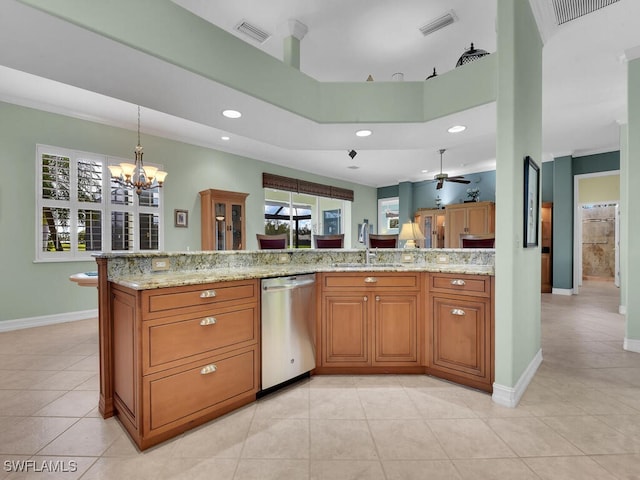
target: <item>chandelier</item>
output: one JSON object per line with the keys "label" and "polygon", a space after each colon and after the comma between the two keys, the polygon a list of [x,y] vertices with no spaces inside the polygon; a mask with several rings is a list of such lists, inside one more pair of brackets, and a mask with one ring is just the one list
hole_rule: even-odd
{"label": "chandelier", "polygon": [[112,165],[108,166],[111,173],[112,180],[116,182],[119,186],[130,189],[135,189],[137,194],[140,195],[141,191],[163,186],[167,172],[158,170],[158,168],[151,166],[144,166],[143,161],[143,148],[140,144],[140,106],[138,106],[138,118],[137,129],[138,141],[134,151],[135,157],[135,164],[127,163],[121,163],[118,165]]}

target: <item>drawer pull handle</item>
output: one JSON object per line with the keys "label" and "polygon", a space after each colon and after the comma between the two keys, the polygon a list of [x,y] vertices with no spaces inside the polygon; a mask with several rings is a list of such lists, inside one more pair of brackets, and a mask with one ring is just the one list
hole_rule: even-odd
{"label": "drawer pull handle", "polygon": [[375,277],[366,277],[364,280],[365,283],[375,283],[377,282],[377,278]]}
{"label": "drawer pull handle", "polygon": [[204,375],[216,372],[217,368],[218,367],[214,364],[211,364],[204,367],[200,370],[200,374],[203,375]]}
{"label": "drawer pull handle", "polygon": [[466,314],[466,312],[464,310],[460,309],[452,309],[451,312],[452,315],[461,316],[467,315]]}
{"label": "drawer pull handle", "polygon": [[375,299],[378,303],[380,300],[380,296],[376,296]]}
{"label": "drawer pull handle", "polygon": [[200,321],[200,325],[203,326],[212,325],[216,324],[217,321],[215,317],[206,317]]}
{"label": "drawer pull handle", "polygon": [[216,291],[214,290],[206,290],[200,293],[200,298],[211,298],[216,296]]}
{"label": "drawer pull handle", "polygon": [[464,280],[460,279],[455,279],[450,281],[451,285],[462,286],[463,286],[467,283]]}
{"label": "drawer pull handle", "polygon": [[364,296],[363,299],[364,302],[367,302],[368,300],[368,296]]}

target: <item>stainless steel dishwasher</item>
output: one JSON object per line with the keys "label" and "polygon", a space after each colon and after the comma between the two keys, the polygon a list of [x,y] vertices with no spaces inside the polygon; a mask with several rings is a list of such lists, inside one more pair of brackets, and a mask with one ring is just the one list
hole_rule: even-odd
{"label": "stainless steel dishwasher", "polygon": [[261,283],[262,357],[262,387],[263,391],[306,373],[315,368],[315,274],[263,279]]}

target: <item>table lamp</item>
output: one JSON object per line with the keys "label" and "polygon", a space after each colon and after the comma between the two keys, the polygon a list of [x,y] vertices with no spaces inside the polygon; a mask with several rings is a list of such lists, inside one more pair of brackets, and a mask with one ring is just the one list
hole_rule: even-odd
{"label": "table lamp", "polygon": [[399,240],[403,240],[406,241],[405,248],[416,248],[416,240],[423,238],[423,235],[418,224],[411,221],[403,224],[399,236]]}

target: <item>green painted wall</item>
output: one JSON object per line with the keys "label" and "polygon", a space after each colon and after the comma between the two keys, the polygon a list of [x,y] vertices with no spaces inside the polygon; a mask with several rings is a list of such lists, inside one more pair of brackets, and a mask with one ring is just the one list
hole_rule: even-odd
{"label": "green painted wall", "polygon": [[495,269],[496,273],[495,330],[495,384],[512,389],[540,350],[540,248],[523,248],[523,186],[524,158],[528,155],[540,161],[542,146],[542,42],[528,1],[498,0],[497,31],[497,79],[496,208],[496,246]]}
{"label": "green painted wall", "polygon": [[409,221],[413,220],[415,210],[413,208],[413,186],[411,182],[401,182],[399,185],[399,217],[400,225]]}
{"label": "green painted wall", "polygon": [[620,306],[626,308],[629,291],[628,258],[628,249],[630,248],[629,227],[629,220],[630,216],[627,210],[629,203],[629,183],[625,180],[626,172],[628,172],[628,146],[629,142],[628,135],[628,124],[623,124],[620,128],[620,170],[621,174],[620,189],[620,206],[619,210],[620,232]]}
{"label": "green painted wall", "polygon": [[465,200],[469,200],[467,193],[467,188],[478,188],[480,191],[480,201],[495,201],[495,187],[496,170],[463,175],[472,183],[468,184],[460,184],[451,182],[445,183],[442,189],[436,191],[436,183],[432,181],[413,182],[413,212],[420,208],[436,208],[435,197],[439,196],[443,206],[453,204],[463,203]]}
{"label": "green painted wall", "polygon": [[544,162],[541,166],[541,194],[543,202],[553,202],[553,189],[554,185],[553,178],[553,170],[554,162]]}
{"label": "green painted wall", "polygon": [[[183,9],[169,0],[111,0],[107,2],[88,2],[84,0],[21,0],[22,2],[185,69],[320,123],[365,122],[423,122],[494,101],[496,95],[495,72],[496,56],[490,55],[437,77],[429,82],[365,82],[319,82],[301,72]],[[165,111],[163,97],[148,99],[146,106],[161,111]],[[206,122],[206,117],[193,120]]]}
{"label": "green painted wall", "polygon": [[577,157],[573,157],[572,162],[572,169],[573,175],[577,175],[601,172],[604,171],[619,170],[620,166],[620,151],[613,151],[604,153],[590,155]]}
{"label": "green painted wall", "polygon": [[627,204],[622,206],[629,215],[626,222],[627,230],[627,265],[627,313],[626,339],[636,342],[635,349],[640,350],[638,342],[640,342],[640,297],[638,293],[640,286],[640,250],[637,243],[640,236],[640,223],[637,219],[640,211],[640,195],[631,194],[640,184],[640,58],[628,62],[628,150],[625,164],[626,169],[621,172],[621,177],[626,184],[624,188],[626,195]]}
{"label": "green painted wall", "polygon": [[387,186],[378,188],[377,191],[377,198],[379,199],[397,197],[399,196],[399,186],[397,185],[390,185],[392,186]]}
{"label": "green painted wall", "polygon": [[[0,164],[2,171],[10,174],[11,181],[4,180],[0,188],[0,262],[3,274],[3,286],[0,290],[0,321],[93,309],[97,307],[96,289],[79,287],[68,280],[70,274],[96,269],[93,261],[78,262],[34,263],[35,237],[35,150],[38,143],[131,159],[136,139],[134,132],[0,102]],[[164,189],[165,251],[200,249],[200,212],[198,192],[209,187],[249,193],[247,200],[247,239],[249,248],[256,248],[255,234],[263,230],[263,206],[262,171],[354,189],[355,199],[352,208],[352,218],[376,218],[376,189],[309,174],[247,158],[144,134],[141,138],[147,162],[163,164],[169,174]],[[189,228],[173,228],[174,208],[189,209]],[[352,238],[356,238],[357,225],[351,225]],[[36,294],[38,302],[32,301]]]}
{"label": "green painted wall", "polygon": [[574,211],[572,161],[570,156],[556,158],[553,163],[553,198],[554,206],[552,222],[553,234],[553,278],[552,283],[554,289],[573,289],[573,217]]}

